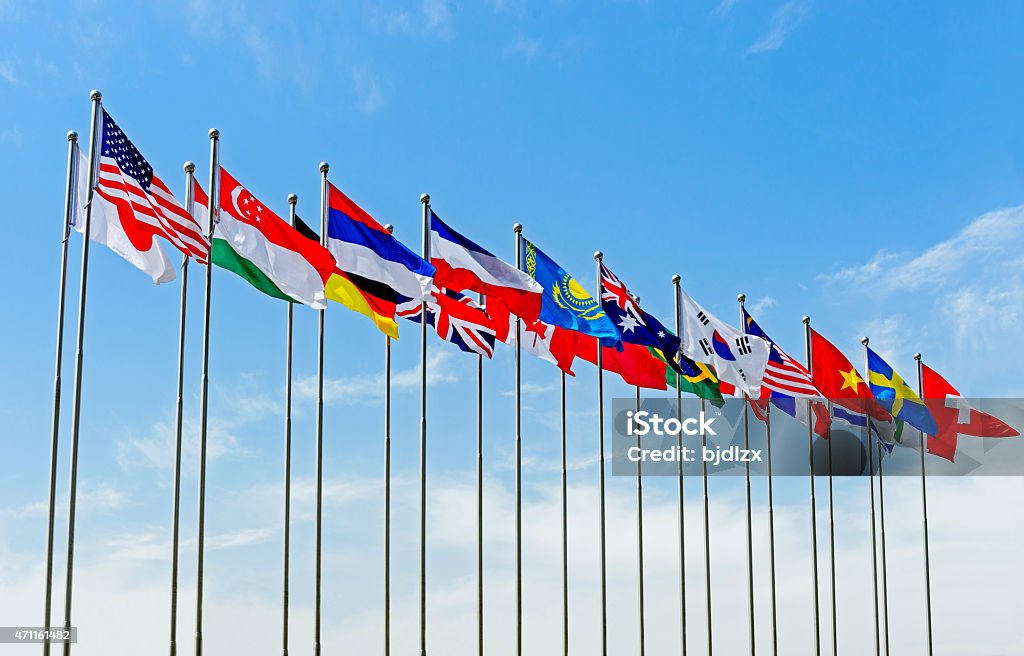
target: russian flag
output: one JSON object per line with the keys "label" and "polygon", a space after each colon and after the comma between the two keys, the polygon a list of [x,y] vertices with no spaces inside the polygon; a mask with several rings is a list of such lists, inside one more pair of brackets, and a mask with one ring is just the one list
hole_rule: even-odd
{"label": "russian flag", "polygon": [[501,260],[485,249],[451,229],[431,211],[430,240],[430,262],[436,269],[435,278],[436,286],[459,291],[471,290],[486,295],[489,314],[494,305],[492,301],[498,301],[512,313],[520,317],[529,325],[537,321],[541,308],[543,288],[528,274]]}

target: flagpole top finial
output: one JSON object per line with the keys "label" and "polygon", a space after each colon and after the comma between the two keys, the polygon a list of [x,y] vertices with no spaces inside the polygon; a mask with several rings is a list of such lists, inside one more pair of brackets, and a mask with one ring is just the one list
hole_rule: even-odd
{"label": "flagpole top finial", "polygon": [[681,276],[678,274],[674,274],[671,279],[673,284],[677,285],[681,283]]}
{"label": "flagpole top finial", "polygon": [[513,224],[513,231],[518,234],[522,233],[523,228],[522,224],[518,223]]}
{"label": "flagpole top finial", "polygon": [[809,325],[811,320],[809,316],[808,315],[804,315],[802,319],[802,321],[805,325]]}
{"label": "flagpole top finial", "polygon": [[329,171],[330,167],[328,163],[326,162],[321,162],[319,165],[319,170],[322,174],[326,174]]}
{"label": "flagpole top finial", "polygon": [[73,131],[68,131],[66,135],[68,141],[77,142],[78,138],[78,136],[77,132],[72,130]]}
{"label": "flagpole top finial", "polygon": [[420,196],[420,200],[422,204],[429,204],[430,202],[430,195],[426,193],[422,193]]}
{"label": "flagpole top finial", "polygon": [[394,226],[393,225],[389,223],[384,226],[385,229],[389,234],[393,234],[394,230]]}
{"label": "flagpole top finial", "polygon": [[737,301],[742,305],[744,304],[746,299],[746,295],[742,293],[741,293],[737,295]]}
{"label": "flagpole top finial", "polygon": [[920,352],[916,352],[913,356],[915,360],[916,361],[920,362],[922,358],[922,354]]}
{"label": "flagpole top finial", "polygon": [[868,346],[869,342],[869,338],[865,335],[860,341],[863,346]]}
{"label": "flagpole top finial", "polygon": [[296,194],[292,193],[293,194],[288,194],[287,199],[288,204],[290,205],[294,205],[297,203],[298,197]]}
{"label": "flagpole top finial", "polygon": [[183,166],[183,170],[187,173],[194,173],[195,169],[195,164],[190,161],[186,161]]}
{"label": "flagpole top finial", "polygon": [[210,138],[213,139],[219,139],[220,134],[219,130],[215,128],[211,128],[208,132]]}
{"label": "flagpole top finial", "polygon": [[603,253],[599,250],[594,252],[594,259],[597,261],[601,261],[603,258]]}
{"label": "flagpole top finial", "polygon": [[97,102],[102,99],[102,93],[98,90],[93,89],[90,93],[90,97],[92,101]]}

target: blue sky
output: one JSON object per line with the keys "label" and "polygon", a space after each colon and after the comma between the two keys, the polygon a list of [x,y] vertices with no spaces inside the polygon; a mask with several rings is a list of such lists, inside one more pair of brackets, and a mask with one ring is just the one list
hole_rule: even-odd
{"label": "blue sky", "polygon": [[[316,217],[320,160],[331,162],[331,180],[415,249],[419,243],[419,193],[429,192],[439,216],[500,256],[513,258],[512,223],[523,222],[526,235],[592,290],[594,249],[603,249],[608,264],[662,321],[672,320],[671,275],[679,272],[689,293],[725,320],[737,317],[736,293],[743,292],[760,325],[793,355],[802,355],[802,314],[859,364],[861,334],[909,380],[916,350],[969,396],[1022,396],[1016,345],[1024,306],[1024,144],[1019,33],[1024,7],[1011,3],[930,7],[788,1],[656,2],[350,2],[303,6],[199,0],[173,3],[22,3],[0,0],[0,168],[8,190],[8,248],[0,269],[12,308],[0,326],[0,408],[6,464],[0,465],[0,580],[29,598],[8,623],[39,623],[45,500],[60,228],[67,129],[88,133],[89,89],[102,89],[105,107],[174,190],[183,189],[182,162],[193,159],[203,180],[208,176],[208,127],[222,130],[222,163],[257,196],[284,215],[286,194],[298,193],[300,215]],[[83,614],[110,601],[87,582],[114,581],[111,596],[159,608],[138,620],[156,632],[137,639],[163,647],[178,284],[156,287],[112,252],[92,250],[86,339],[79,536]],[[284,307],[216,269],[212,336],[209,595],[227,627],[265,611],[271,641],[278,583]],[[378,648],[380,450],[383,337],[363,318],[333,306],[328,314],[328,580],[339,590],[359,590],[371,607],[339,594],[328,601],[340,638]],[[438,487],[437,522],[431,550],[436,620],[459,636],[473,551],[457,537],[471,480],[474,359],[432,339],[431,470]],[[532,571],[528,599],[544,600],[550,508],[556,476],[557,375],[546,363],[527,361],[525,438]],[[487,464],[495,507],[490,538],[495,648],[509,629],[499,581],[508,573],[512,363],[506,348],[486,368]],[[571,477],[581,524],[580,563],[591,563],[594,370],[582,362],[569,386]],[[417,340],[411,323],[396,346],[395,468],[404,481],[395,503],[414,512],[417,409]],[[299,307],[296,329],[296,477],[308,487],[312,470],[315,315]],[[189,307],[186,413],[193,441],[199,376],[201,285],[194,285]],[[412,627],[415,535],[411,525],[396,535],[396,594],[407,596]],[[1014,639],[1013,622],[974,618],[948,640],[990,640],[992,654]],[[308,582],[311,532],[308,499],[299,494],[294,577]],[[624,617],[612,629],[626,649],[632,648],[629,540],[622,541]],[[1004,485],[1019,495],[1019,482],[982,482],[945,491],[953,501],[992,499]],[[1021,544],[1020,527],[981,523],[974,533],[1008,552]],[[194,442],[188,445],[182,519],[186,538],[194,533]],[[573,579],[580,627],[593,620],[590,570]],[[650,512],[673,522],[671,482],[653,482]],[[801,527],[805,484],[786,482],[778,491]],[[75,317],[79,240],[71,243],[69,319]],[[629,531],[630,480],[613,480],[612,487]],[[981,574],[961,594],[993,595],[1003,588]],[[296,582],[296,614],[309,610],[309,585]],[[837,484],[860,504],[863,481]],[[939,600],[937,613],[952,620],[963,609]],[[916,568],[917,534],[910,532],[907,569]],[[191,595],[191,555],[185,555],[183,596]],[[903,641],[915,645],[922,628],[908,621]],[[934,521],[956,536],[953,510]],[[722,482],[723,513],[739,493]],[[849,552],[862,554],[867,542],[850,535]],[[296,619],[296,644],[305,639],[309,622]],[[61,481],[66,477],[67,431],[63,432]],[[967,548],[950,536],[948,559]],[[624,385],[610,384],[609,397],[631,394]],[[807,590],[798,588],[791,603],[804,604]]]}

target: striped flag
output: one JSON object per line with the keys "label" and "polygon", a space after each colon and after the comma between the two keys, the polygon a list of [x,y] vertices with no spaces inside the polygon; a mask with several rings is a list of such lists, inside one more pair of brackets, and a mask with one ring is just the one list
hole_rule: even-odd
{"label": "striped flag", "polygon": [[[151,277],[157,285],[175,279],[174,266],[154,237],[163,237],[183,253],[205,264],[209,256],[209,245],[200,224],[175,198],[167,186],[156,174],[153,168],[104,109],[98,137],[100,143],[91,217],[90,238],[109,247]],[[82,211],[87,198],[87,182],[88,158],[83,155],[79,160],[78,213]],[[84,232],[84,221],[76,219],[73,226],[80,232]]]}
{"label": "striped flag", "polygon": [[[776,407],[805,424],[809,424],[807,403],[796,399],[821,399],[812,401],[811,406],[814,418],[814,429],[816,434],[826,436],[831,420],[827,407],[822,396],[814,386],[810,372],[800,363],[789,356],[772,340],[766,334],[751,316],[744,307],[743,317],[746,333],[763,338],[771,346],[763,380],[760,400],[769,399]],[[757,406],[751,400],[757,415],[764,420],[764,416],[757,412]]]}

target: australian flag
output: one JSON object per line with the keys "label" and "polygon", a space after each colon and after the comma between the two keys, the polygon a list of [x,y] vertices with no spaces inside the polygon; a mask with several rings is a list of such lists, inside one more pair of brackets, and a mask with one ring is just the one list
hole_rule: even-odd
{"label": "australian flag", "polygon": [[663,353],[667,362],[677,373],[691,375],[696,371],[696,366],[692,367],[692,371],[685,371],[680,367],[681,353],[681,343],[679,338],[660,323],[656,318],[642,310],[637,299],[627,288],[624,283],[602,263],[601,267],[602,287],[602,308],[618,329],[623,342],[656,348]]}

